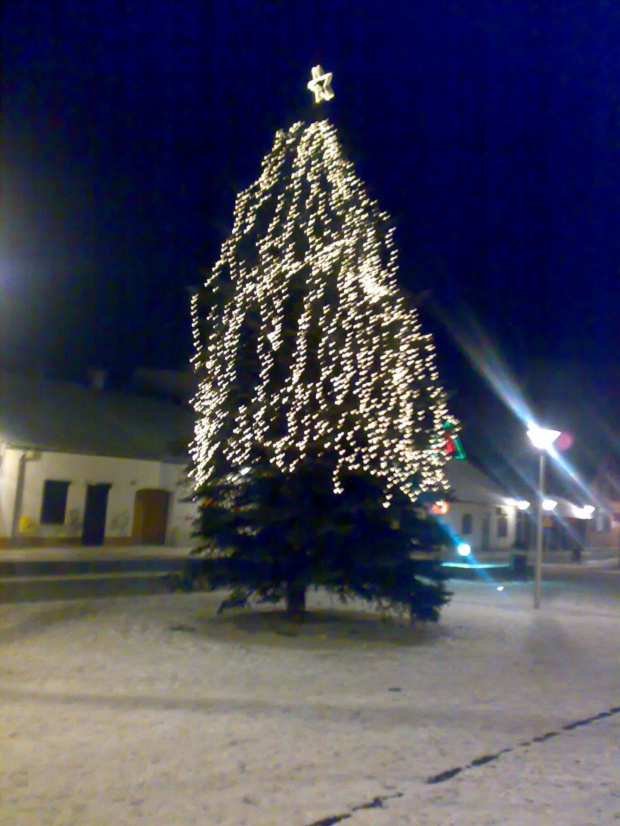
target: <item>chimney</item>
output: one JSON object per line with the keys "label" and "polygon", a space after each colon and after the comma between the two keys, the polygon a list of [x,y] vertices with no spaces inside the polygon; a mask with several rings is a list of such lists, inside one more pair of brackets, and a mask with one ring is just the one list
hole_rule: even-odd
{"label": "chimney", "polygon": [[103,390],[105,386],[106,376],[106,371],[101,369],[96,369],[92,368],[88,370],[88,374],[89,386],[93,389],[99,390]]}

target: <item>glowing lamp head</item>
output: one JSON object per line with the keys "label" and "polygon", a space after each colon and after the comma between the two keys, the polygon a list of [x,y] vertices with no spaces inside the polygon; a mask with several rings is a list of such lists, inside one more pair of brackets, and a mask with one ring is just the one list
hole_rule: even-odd
{"label": "glowing lamp head", "polygon": [[526,510],[530,507],[530,502],[526,500],[520,500],[517,502],[517,506],[519,510]]}
{"label": "glowing lamp head", "polygon": [[457,546],[457,552],[460,556],[465,557],[469,556],[471,553],[471,546],[467,543],[459,543]]}
{"label": "glowing lamp head", "polygon": [[540,450],[549,450],[557,438],[561,435],[560,431],[542,428],[532,425],[527,431],[527,436],[535,447]]}
{"label": "glowing lamp head", "polygon": [[558,504],[556,500],[550,499],[543,499],[542,506],[543,510],[548,511],[553,511]]}

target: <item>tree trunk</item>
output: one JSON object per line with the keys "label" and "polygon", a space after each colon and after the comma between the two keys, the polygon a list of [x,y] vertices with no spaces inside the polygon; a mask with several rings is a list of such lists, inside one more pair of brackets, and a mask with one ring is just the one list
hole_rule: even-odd
{"label": "tree trunk", "polygon": [[305,613],[306,605],[306,586],[293,582],[288,582],[286,592],[286,613],[288,618],[295,620],[301,619]]}

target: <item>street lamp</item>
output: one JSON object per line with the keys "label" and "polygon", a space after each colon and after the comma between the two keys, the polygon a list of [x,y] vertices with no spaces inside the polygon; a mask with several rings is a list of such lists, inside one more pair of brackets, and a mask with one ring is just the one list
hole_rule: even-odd
{"label": "street lamp", "polygon": [[[561,435],[559,431],[532,426],[527,431],[527,435],[532,443],[539,451],[539,495],[537,521],[537,534],[535,570],[534,609],[539,609],[541,600],[542,568],[543,533],[543,510],[553,510],[556,504],[553,500],[545,499],[544,492],[545,455],[551,448],[556,439]],[[549,507],[552,501],[553,505]]]}

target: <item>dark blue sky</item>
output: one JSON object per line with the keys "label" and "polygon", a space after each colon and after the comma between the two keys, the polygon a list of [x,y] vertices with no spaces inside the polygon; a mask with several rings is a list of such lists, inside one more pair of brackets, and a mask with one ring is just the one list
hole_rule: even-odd
{"label": "dark blue sky", "polygon": [[[186,286],[199,282],[198,268],[211,266],[231,224],[234,194],[255,179],[275,131],[303,115],[310,96],[305,87],[311,66],[319,61],[334,74],[335,101],[328,107],[362,179],[396,222],[402,283],[412,291],[433,290],[422,317],[442,335],[438,317],[446,314],[460,324],[471,312],[496,340],[513,368],[521,371],[535,358],[580,360],[598,374],[616,364],[620,340],[620,4],[615,0],[434,0],[430,2],[371,0],[123,0],[5,0],[2,22],[2,244],[0,260],[2,354],[6,362],[34,362],[49,369],[77,371],[93,363],[118,370],[139,366],[182,367],[190,353]],[[466,396],[454,355],[445,343],[439,354],[454,390]]]}

